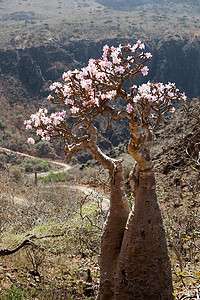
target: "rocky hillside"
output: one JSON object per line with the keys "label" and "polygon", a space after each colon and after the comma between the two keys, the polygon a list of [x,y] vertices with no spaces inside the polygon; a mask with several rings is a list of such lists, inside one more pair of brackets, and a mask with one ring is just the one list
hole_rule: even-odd
{"label": "rocky hillside", "polygon": [[[124,44],[128,42],[133,43],[131,40],[117,39],[112,40],[90,41],[86,40],[72,41],[68,43],[53,43],[50,45],[46,45],[21,49],[0,50],[0,84],[1,88],[0,99],[0,104],[2,108],[2,113],[0,119],[0,139],[1,145],[15,147],[24,147],[23,120],[26,118],[39,107],[48,105],[46,99],[49,92],[49,85],[54,81],[61,80],[62,73],[69,69],[80,68],[86,64],[89,58],[97,58],[101,56],[102,50],[102,46],[106,43],[113,45]],[[199,66],[200,62],[200,42],[197,40],[170,40],[168,41],[162,41],[146,42],[147,49],[152,52],[153,57],[149,63],[150,72],[148,76],[137,78],[136,83],[140,83],[144,80],[170,82],[175,82],[181,91],[185,91],[189,97],[196,97],[200,95],[200,86],[199,82],[200,74]],[[128,136],[122,129],[120,133],[118,130],[112,139],[113,132],[110,132],[104,136],[108,137],[115,141],[115,147],[121,139],[122,143]]]}
{"label": "rocky hillside", "polygon": [[[113,45],[124,44],[128,42],[134,42],[130,40],[116,39],[112,40],[104,40],[99,42],[83,40],[71,42],[66,44],[58,43],[53,43],[49,45],[34,47],[24,49],[0,50],[0,79],[4,88],[5,93],[6,87],[3,82],[11,77],[19,80],[19,84],[31,95],[36,95],[39,99],[43,96],[46,88],[48,88],[48,83],[56,80],[60,80],[63,72],[70,69],[80,68],[86,64],[90,58],[97,58],[101,56],[102,50],[102,46],[106,43]],[[167,41],[162,41],[146,42],[147,47],[153,56],[149,64],[150,70],[148,77],[144,80],[161,81],[165,82],[170,81],[175,82],[180,89],[185,91],[189,97],[197,97],[200,93],[200,87],[199,82],[200,72],[199,68],[200,58],[200,41],[196,40],[192,41],[188,40],[171,40]],[[17,93],[13,97],[17,98]],[[140,83],[142,79],[138,79]]]}

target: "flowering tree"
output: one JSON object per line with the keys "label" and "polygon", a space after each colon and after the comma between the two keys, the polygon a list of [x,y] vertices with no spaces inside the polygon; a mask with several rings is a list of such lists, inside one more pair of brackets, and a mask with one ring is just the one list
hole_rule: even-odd
{"label": "flowering tree", "polygon": [[[90,149],[94,158],[104,166],[109,171],[110,183],[110,208],[108,217],[102,237],[100,261],[100,288],[98,298],[104,300],[117,299],[173,299],[171,271],[162,219],[156,196],[156,188],[153,163],[151,159],[150,150],[153,144],[154,133],[165,113],[174,110],[173,103],[174,99],[185,100],[186,96],[177,89],[174,83],[149,83],[138,86],[131,84],[137,74],[148,75],[148,67],[144,64],[152,57],[151,53],[144,51],[145,46],[141,41],[137,41],[133,46],[129,45],[115,47],[103,46],[103,56],[99,60],[90,59],[88,65],[80,70],[69,71],[63,74],[63,82],[54,82],[50,87],[52,93],[47,98],[54,104],[65,106],[65,110],[48,115],[47,109],[41,109],[35,114],[31,115],[30,120],[25,121],[26,128],[32,130],[41,140],[62,139],[65,153],[68,160],[79,150]],[[98,131],[94,124],[101,118],[105,119],[109,127],[114,120],[129,119],[130,138],[128,150],[136,162],[130,174],[130,185],[135,197],[135,201],[133,209],[129,211],[128,201],[125,195],[121,160],[114,159],[103,153],[98,145]],[[125,106],[118,105],[118,99],[121,99]],[[32,137],[27,140],[34,145],[35,141]]]}

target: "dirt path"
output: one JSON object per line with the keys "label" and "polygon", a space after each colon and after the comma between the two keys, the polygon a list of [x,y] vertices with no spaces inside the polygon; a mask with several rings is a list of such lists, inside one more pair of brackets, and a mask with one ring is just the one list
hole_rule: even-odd
{"label": "dirt path", "polygon": [[[109,196],[108,196],[104,194],[100,191],[98,189],[92,188],[88,186],[84,185],[77,185],[63,184],[58,186],[61,188],[66,188],[74,190],[78,190],[82,192],[83,196],[88,196],[88,197],[92,202],[95,198],[95,200],[101,202],[102,204],[102,208],[103,210],[107,210],[109,207],[110,199],[109,201]],[[19,195],[14,195],[12,198],[15,203],[22,205],[28,205],[27,198]],[[45,188],[48,189],[50,186],[47,185]]]}
{"label": "dirt path", "polygon": [[105,210],[109,208],[109,205],[110,201],[109,196],[105,195],[102,191],[100,191],[97,189],[92,188],[87,186],[79,185],[74,185],[76,186],[72,186],[72,188],[75,188],[82,192],[92,200],[96,198],[97,199],[101,199],[102,203],[102,209]]}
{"label": "dirt path", "polygon": [[[41,159],[41,158],[27,154],[21,152],[15,151],[12,150],[4,147],[0,146],[0,150],[4,151],[17,155],[24,157],[27,157],[33,159],[39,159],[37,158]],[[55,165],[63,167],[62,173],[63,172],[64,172],[72,168],[71,167],[70,165],[65,163],[52,160],[50,162]]]}
{"label": "dirt path", "polygon": [[[64,184],[59,187],[66,187],[72,189],[77,189],[82,192],[84,193],[82,194],[89,196],[91,200],[98,197],[103,199],[102,200],[102,208],[104,209],[108,209],[109,205],[109,197],[104,194],[96,189],[89,187],[91,186],[81,185],[70,185]],[[50,162],[58,166],[62,167],[62,169],[61,170],[53,171],[55,173],[65,172],[73,167],[69,166],[71,165],[65,163],[51,160]],[[0,151],[2,150],[13,154],[31,158],[39,158],[34,156],[33,156],[19,152],[8,149],[1,146],[0,147]],[[15,195],[13,199],[14,202],[20,204],[27,204],[27,200],[24,196]],[[42,172],[38,173],[38,176],[45,176],[47,175],[52,171],[48,172]],[[29,176],[34,176],[34,173]]]}

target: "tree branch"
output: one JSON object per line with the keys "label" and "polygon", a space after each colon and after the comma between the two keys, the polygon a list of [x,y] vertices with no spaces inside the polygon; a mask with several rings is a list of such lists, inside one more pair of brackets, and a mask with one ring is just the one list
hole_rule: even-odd
{"label": "tree branch", "polygon": [[38,246],[32,242],[30,241],[30,237],[29,239],[24,240],[20,245],[15,248],[11,250],[7,249],[0,250],[0,256],[5,256],[10,255],[15,253],[24,247],[28,246],[32,246],[36,248],[39,248],[39,246]]}
{"label": "tree branch", "polygon": [[[131,156],[135,159],[139,166],[140,170],[152,169],[153,168],[153,164],[150,155],[149,150],[144,148],[144,144],[146,137],[142,132],[141,119],[136,116],[134,116],[131,121],[130,124],[130,131],[131,131],[129,144],[128,146],[128,150]],[[149,145],[147,140],[148,147],[151,146]]]}
{"label": "tree branch", "polygon": [[[35,235],[30,236],[28,239],[26,239],[19,245],[15,248],[10,250],[8,249],[4,249],[0,250],[0,257],[3,256],[7,256],[15,253],[21,249],[27,246],[31,246],[35,248],[40,248],[42,250],[46,250],[40,247],[40,246],[36,244],[31,241],[33,239],[38,239],[36,240],[47,238],[53,238],[60,237],[65,235],[65,231],[64,233],[52,235],[48,235],[40,237],[36,237]],[[55,253],[51,251],[51,253]]]}
{"label": "tree branch", "polygon": [[114,172],[113,171],[115,167],[115,163],[118,161],[104,154],[98,146],[97,143],[97,130],[95,126],[91,124],[89,130],[90,128],[90,139],[88,143],[88,147],[91,151],[93,155],[93,158],[97,160],[100,163],[107,169],[112,172]]}

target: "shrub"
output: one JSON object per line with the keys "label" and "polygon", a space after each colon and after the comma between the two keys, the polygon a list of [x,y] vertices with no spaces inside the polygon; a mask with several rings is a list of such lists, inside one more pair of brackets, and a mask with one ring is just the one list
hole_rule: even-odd
{"label": "shrub", "polygon": [[27,161],[24,166],[25,172],[34,172],[32,171],[46,172],[50,170],[51,166],[50,162],[46,160],[36,159],[30,159],[32,160],[27,160]]}
{"label": "shrub", "polygon": [[62,182],[67,181],[68,177],[67,173],[61,172],[63,173],[51,173],[43,178],[42,180],[44,183],[48,183],[53,181],[58,182]]}
{"label": "shrub", "polygon": [[11,170],[11,175],[13,179],[17,182],[21,181],[22,177],[22,173],[21,170],[16,167],[13,167]]}
{"label": "shrub", "polygon": [[40,156],[45,156],[52,155],[53,153],[53,149],[49,143],[45,141],[41,141],[37,143],[35,147],[36,147],[37,153]]}

